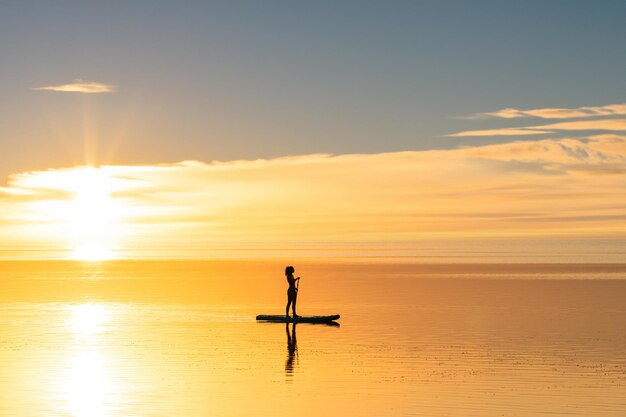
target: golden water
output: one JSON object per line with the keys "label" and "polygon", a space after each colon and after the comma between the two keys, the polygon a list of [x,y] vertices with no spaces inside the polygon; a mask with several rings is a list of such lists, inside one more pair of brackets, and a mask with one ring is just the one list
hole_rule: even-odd
{"label": "golden water", "polygon": [[626,416],[626,271],[622,265],[435,265],[308,261],[296,265],[296,276],[303,276],[298,304],[300,314],[341,314],[341,326],[268,324],[255,322],[254,315],[283,313],[287,287],[282,273],[283,261],[113,261],[98,263],[43,261],[0,261],[0,416],[71,416],[82,417],[145,416],[541,416]]}

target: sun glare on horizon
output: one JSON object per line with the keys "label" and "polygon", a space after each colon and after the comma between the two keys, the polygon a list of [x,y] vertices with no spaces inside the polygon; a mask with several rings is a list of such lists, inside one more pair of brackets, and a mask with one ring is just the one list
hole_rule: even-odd
{"label": "sun glare on horizon", "polygon": [[75,170],[70,177],[69,189],[74,195],[70,203],[66,226],[70,237],[72,250],[71,259],[80,260],[103,260],[115,258],[114,252],[119,224],[118,214],[119,208],[118,203],[114,201],[111,195],[111,180],[103,170],[91,167]]}
{"label": "sun glare on horizon", "polygon": [[130,216],[129,211],[133,209],[124,204],[125,199],[114,194],[126,190],[125,180],[115,176],[110,167],[79,166],[74,168],[55,169],[22,173],[13,177],[8,191],[23,201],[11,211],[14,220],[22,224],[23,230],[20,235],[34,242],[39,241],[43,248],[66,253],[65,259],[97,261],[116,258],[120,250],[123,229],[122,220]]}
{"label": "sun glare on horizon", "polygon": [[36,223],[47,224],[47,227],[37,227],[37,233],[51,236],[59,247],[69,251],[68,259],[77,260],[100,260],[113,259],[118,248],[121,229],[120,225],[123,208],[120,200],[113,197],[115,179],[106,168],[97,168],[88,166],[62,170],[43,171],[27,175],[20,179],[27,192],[46,193],[49,197],[28,202],[26,218]]}

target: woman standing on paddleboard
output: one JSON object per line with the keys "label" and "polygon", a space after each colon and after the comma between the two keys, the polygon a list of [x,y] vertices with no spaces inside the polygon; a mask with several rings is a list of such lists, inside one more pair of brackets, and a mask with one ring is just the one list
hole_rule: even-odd
{"label": "woman standing on paddleboard", "polygon": [[294,278],[293,273],[294,275],[295,270],[293,266],[286,266],[285,273],[289,286],[287,293],[288,299],[286,310],[286,317],[289,318],[289,311],[290,305],[292,308],[294,318],[300,317],[296,313],[296,305],[298,289],[296,285],[300,278]]}

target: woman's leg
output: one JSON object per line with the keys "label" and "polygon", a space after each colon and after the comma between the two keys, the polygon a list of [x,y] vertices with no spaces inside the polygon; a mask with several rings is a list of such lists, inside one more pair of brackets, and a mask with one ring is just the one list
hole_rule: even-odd
{"label": "woman's leg", "polygon": [[297,316],[296,311],[296,306],[297,296],[297,292],[293,297],[292,306],[293,316],[295,317]]}
{"label": "woman's leg", "polygon": [[292,291],[288,291],[287,293],[288,297],[288,301],[286,307],[286,317],[289,317],[289,309],[291,305],[295,310],[295,295]]}

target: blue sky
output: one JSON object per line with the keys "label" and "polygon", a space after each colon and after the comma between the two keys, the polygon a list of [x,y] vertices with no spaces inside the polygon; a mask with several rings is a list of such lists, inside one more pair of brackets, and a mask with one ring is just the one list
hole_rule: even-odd
{"label": "blue sky", "polygon": [[[622,53],[626,38],[626,3],[619,1],[533,1],[295,2],[37,2],[19,1],[0,4],[0,138],[2,174],[84,163],[86,141],[97,162],[120,164],[172,162],[188,159],[209,160],[249,159],[324,152],[338,154],[432,149],[501,142],[501,137],[445,137],[457,131],[504,127],[512,124],[502,120],[463,120],[454,117],[511,107],[526,108],[596,106],[626,101],[626,54]],[[87,95],[36,91],[31,88],[68,83],[77,78],[116,85],[116,93]]]}

